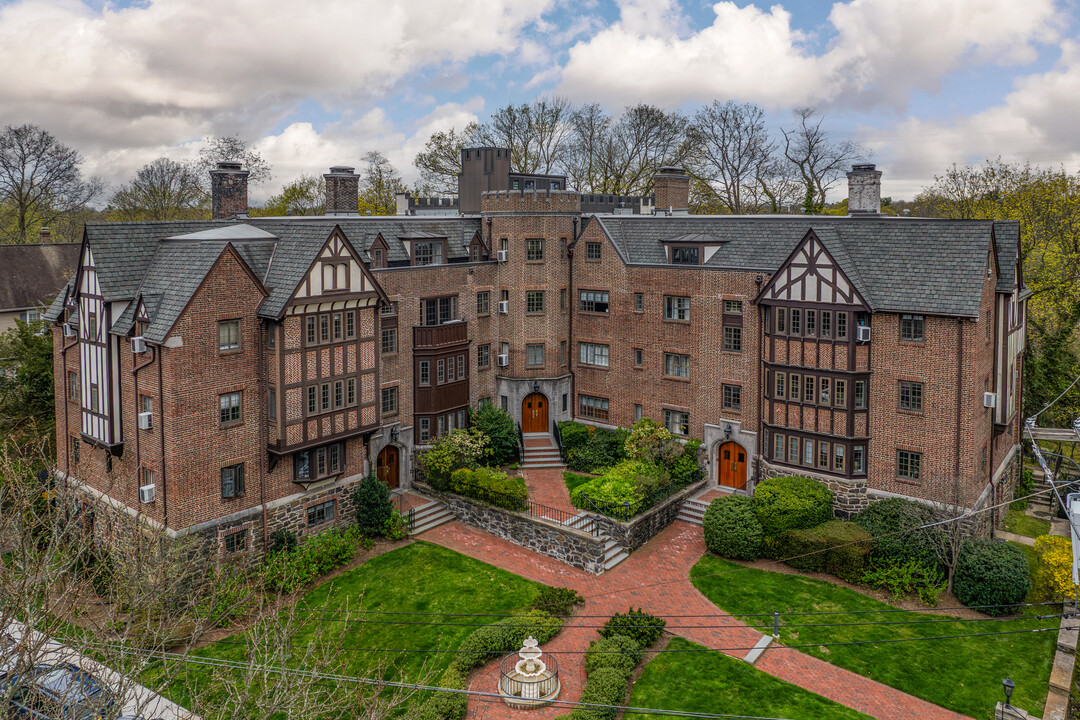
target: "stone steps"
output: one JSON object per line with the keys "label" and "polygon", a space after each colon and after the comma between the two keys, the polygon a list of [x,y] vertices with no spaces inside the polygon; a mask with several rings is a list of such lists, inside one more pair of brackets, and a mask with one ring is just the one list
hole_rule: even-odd
{"label": "stone steps", "polygon": [[545,439],[549,443],[544,446],[525,446],[523,454],[521,468],[565,468],[560,452],[551,441],[550,436],[545,433],[531,433],[525,435],[526,439]]}
{"label": "stone steps", "polygon": [[678,520],[682,520],[691,524],[702,525],[704,514],[709,504],[693,499],[687,499],[683,504],[677,517]]}
{"label": "stone steps", "polygon": [[409,533],[410,536],[414,536],[456,519],[450,508],[440,501],[434,500],[417,508],[413,515],[413,525]]}

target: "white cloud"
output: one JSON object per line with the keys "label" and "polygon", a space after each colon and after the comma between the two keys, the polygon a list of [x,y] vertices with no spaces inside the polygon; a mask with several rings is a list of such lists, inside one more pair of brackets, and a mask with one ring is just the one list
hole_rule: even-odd
{"label": "white cloud", "polygon": [[1053,0],[1031,0],[1023,5],[1012,0],[905,0],[858,0],[834,4],[829,17],[834,33],[825,51],[816,55],[808,49],[805,36],[791,24],[791,14],[778,4],[765,11],[751,4],[741,7],[728,1],[715,3],[713,24],[693,32],[675,32],[659,17],[646,13],[636,0],[625,4],[618,22],[572,47],[560,90],[577,99],[600,99],[613,105],[647,100],[669,106],[718,98],[755,101],[772,108],[788,108],[803,104],[826,104],[866,109],[885,103],[902,108],[913,89],[936,91],[942,78],[966,64],[1029,62],[1034,56],[1033,42],[1054,39],[1061,21]]}

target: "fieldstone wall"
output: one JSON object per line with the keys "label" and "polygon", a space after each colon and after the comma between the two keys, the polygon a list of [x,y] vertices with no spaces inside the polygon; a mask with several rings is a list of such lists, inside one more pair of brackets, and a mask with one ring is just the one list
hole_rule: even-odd
{"label": "fieldstone wall", "polygon": [[460,522],[480,529],[520,546],[593,574],[602,574],[604,570],[604,539],[544,519],[483,504],[461,496],[437,491],[423,484],[417,488],[425,493],[438,498],[450,508]]}
{"label": "fieldstone wall", "polygon": [[760,474],[762,479],[784,476],[793,476],[807,477],[825,484],[833,494],[833,512],[835,518],[846,520],[851,518],[870,504],[871,500],[867,493],[867,484],[865,478],[844,479],[821,475],[803,470],[797,470],[773,465],[763,460],[760,469]]}
{"label": "fieldstone wall", "polygon": [[699,492],[707,484],[706,479],[690,485],[666,499],[641,515],[629,521],[621,521],[599,514],[594,514],[594,520],[603,532],[628,551],[636,550],[675,521],[686,499]]}

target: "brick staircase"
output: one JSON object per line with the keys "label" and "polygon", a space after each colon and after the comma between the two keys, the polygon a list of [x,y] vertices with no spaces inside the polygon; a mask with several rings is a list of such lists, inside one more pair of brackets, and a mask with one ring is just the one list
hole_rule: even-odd
{"label": "brick staircase", "polygon": [[521,468],[566,468],[559,451],[548,433],[523,433],[525,444],[524,453],[521,464]]}
{"label": "brick staircase", "polygon": [[678,520],[682,520],[686,522],[702,526],[704,513],[708,506],[708,503],[689,498],[683,504],[677,517]]}
{"label": "brick staircase", "polygon": [[416,536],[426,531],[456,519],[450,508],[440,501],[432,500],[428,503],[415,508],[412,518],[413,522],[409,535]]}

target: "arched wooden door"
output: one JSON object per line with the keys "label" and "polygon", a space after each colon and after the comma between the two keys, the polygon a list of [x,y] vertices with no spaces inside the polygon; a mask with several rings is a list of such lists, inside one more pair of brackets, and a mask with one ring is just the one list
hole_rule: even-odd
{"label": "arched wooden door", "polygon": [[746,452],[744,448],[733,441],[722,444],[718,451],[719,473],[719,482],[721,486],[736,488],[744,487],[746,480]]}
{"label": "arched wooden door", "polygon": [[376,472],[377,478],[384,483],[391,489],[395,489],[399,487],[399,452],[396,446],[388,445],[377,455]]}
{"label": "arched wooden door", "polygon": [[533,393],[524,398],[522,409],[522,429],[523,433],[538,432],[548,432],[548,400],[542,393]]}

